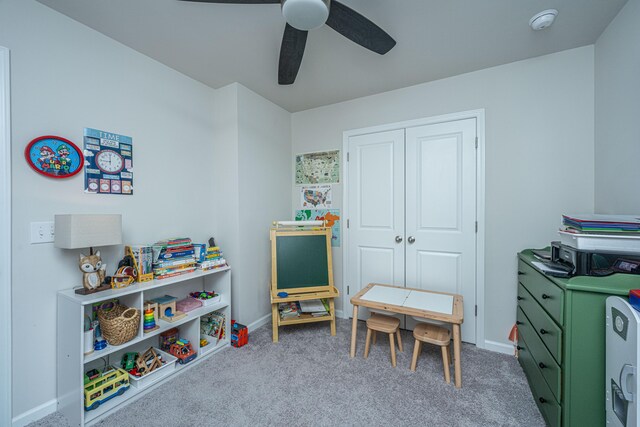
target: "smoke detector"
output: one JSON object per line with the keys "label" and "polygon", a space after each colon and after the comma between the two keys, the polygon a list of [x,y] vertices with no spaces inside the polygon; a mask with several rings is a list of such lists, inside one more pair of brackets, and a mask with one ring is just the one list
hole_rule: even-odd
{"label": "smoke detector", "polygon": [[530,19],[529,23],[530,27],[534,30],[541,30],[551,26],[555,19],[558,13],[558,11],[554,9],[549,9],[541,12],[535,15]]}

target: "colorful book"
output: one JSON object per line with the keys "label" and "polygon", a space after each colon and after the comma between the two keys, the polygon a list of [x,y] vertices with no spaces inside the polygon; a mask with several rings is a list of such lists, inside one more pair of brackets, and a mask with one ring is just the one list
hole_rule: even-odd
{"label": "colorful book", "polygon": [[175,258],[187,256],[192,256],[194,255],[194,251],[195,250],[191,249],[190,250],[186,250],[177,252],[164,252],[160,253],[159,258],[160,260]]}
{"label": "colorful book", "polygon": [[182,265],[194,263],[194,259],[191,257],[186,257],[184,258],[180,258],[165,260],[158,261],[158,262],[153,264],[154,269],[155,268],[162,268],[180,266]]}
{"label": "colorful book", "polygon": [[136,261],[137,266],[139,270],[140,275],[152,273],[153,263],[153,251],[151,245],[130,245],[131,250]]}
{"label": "colorful book", "polygon": [[195,263],[192,263],[192,264],[181,266],[169,268],[162,268],[154,269],[153,271],[155,275],[163,275],[172,273],[189,272],[194,270],[195,268]]}
{"label": "colorful book", "polygon": [[189,273],[195,271],[195,267],[193,267],[189,269],[182,272],[177,272],[155,276],[155,279],[162,279],[179,276],[183,274]]}

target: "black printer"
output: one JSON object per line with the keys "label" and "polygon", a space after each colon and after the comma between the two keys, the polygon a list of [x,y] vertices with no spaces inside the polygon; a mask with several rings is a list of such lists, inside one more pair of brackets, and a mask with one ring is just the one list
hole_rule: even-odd
{"label": "black printer", "polygon": [[550,267],[558,268],[567,272],[564,274],[558,274],[558,276],[605,276],[616,273],[640,274],[640,253],[626,253],[585,250],[580,250],[563,244],[558,241],[551,242],[551,243],[551,260],[546,264]]}

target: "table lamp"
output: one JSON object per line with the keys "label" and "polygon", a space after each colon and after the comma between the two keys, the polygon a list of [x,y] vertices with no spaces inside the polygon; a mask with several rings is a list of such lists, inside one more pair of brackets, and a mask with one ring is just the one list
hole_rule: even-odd
{"label": "table lamp", "polygon": [[99,251],[94,254],[94,247],[116,245],[122,244],[122,216],[118,214],[68,214],[64,215],[55,215],[55,247],[66,249],[84,249],[89,248],[89,255],[80,254],[79,261],[79,267],[83,274],[83,287],[74,291],[79,294],[89,294],[103,290],[110,289],[110,285],[103,283],[105,277],[106,267],[102,262]]}

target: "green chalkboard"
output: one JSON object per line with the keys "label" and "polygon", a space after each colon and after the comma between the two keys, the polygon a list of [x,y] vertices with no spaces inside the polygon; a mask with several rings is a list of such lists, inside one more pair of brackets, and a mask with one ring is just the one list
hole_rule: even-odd
{"label": "green chalkboard", "polygon": [[308,288],[330,285],[327,244],[327,234],[316,235],[276,235],[276,242],[277,284],[277,289]]}

